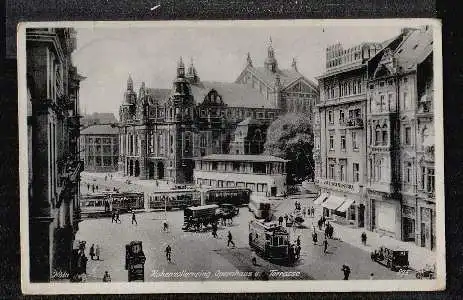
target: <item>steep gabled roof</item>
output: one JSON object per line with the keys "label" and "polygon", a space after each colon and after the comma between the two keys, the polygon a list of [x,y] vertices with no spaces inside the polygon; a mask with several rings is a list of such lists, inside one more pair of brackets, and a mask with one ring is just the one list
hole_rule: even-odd
{"label": "steep gabled roof", "polygon": [[112,125],[106,124],[100,124],[96,125],[93,125],[81,130],[80,134],[83,135],[118,135],[119,131],[118,127]]}
{"label": "steep gabled roof", "polygon": [[416,69],[416,66],[424,60],[432,53],[433,47],[432,43],[433,41],[432,29],[429,27],[422,27],[418,29],[413,31],[408,36],[404,41],[395,51],[394,55],[396,59],[398,69],[402,72],[405,72]]}
{"label": "steep gabled roof", "polygon": [[169,96],[171,90],[169,89],[151,88],[147,88],[146,91],[147,94],[153,97],[154,101],[158,101],[156,102],[161,103]]}
{"label": "steep gabled roof", "polygon": [[258,91],[246,85],[234,83],[214,82],[203,81],[201,85],[191,85],[191,90],[196,103],[202,103],[205,97],[211,89],[215,89],[222,98],[223,102],[230,107],[259,108],[275,108],[272,101],[268,100]]}

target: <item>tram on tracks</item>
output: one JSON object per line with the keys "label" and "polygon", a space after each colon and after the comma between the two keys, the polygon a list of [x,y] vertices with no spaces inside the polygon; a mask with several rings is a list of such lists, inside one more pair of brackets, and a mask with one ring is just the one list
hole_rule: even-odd
{"label": "tram on tracks", "polygon": [[251,220],[249,223],[249,242],[250,248],[265,259],[286,262],[290,262],[290,254],[291,248],[289,241],[289,234],[285,228],[281,226],[276,222],[266,222],[262,220]]}
{"label": "tram on tracks", "polygon": [[193,188],[188,188],[184,189],[175,189],[163,190],[152,192],[147,194],[149,208],[155,210],[162,210],[183,209],[192,206],[196,206],[201,205],[200,192]]}
{"label": "tram on tracks", "polygon": [[201,189],[201,193],[202,205],[217,204],[217,205],[226,204],[231,204],[235,206],[240,206],[247,205],[250,200],[251,190],[247,188],[237,187],[213,187],[209,188],[205,188]]}
{"label": "tram on tracks", "polygon": [[119,211],[121,214],[135,209],[144,209],[144,194],[135,192],[102,192],[100,193],[93,193],[81,196],[80,201],[81,212],[85,216],[107,216],[111,215],[112,211]]}

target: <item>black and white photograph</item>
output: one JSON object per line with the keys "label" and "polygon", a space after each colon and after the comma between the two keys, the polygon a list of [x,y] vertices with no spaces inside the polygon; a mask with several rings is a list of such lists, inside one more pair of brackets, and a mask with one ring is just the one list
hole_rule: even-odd
{"label": "black and white photograph", "polygon": [[166,293],[298,291],[429,291],[445,289],[445,262],[441,24],[433,19],[342,20],[94,22],[22,22],[18,28],[18,54],[22,287],[25,294],[95,293]]}

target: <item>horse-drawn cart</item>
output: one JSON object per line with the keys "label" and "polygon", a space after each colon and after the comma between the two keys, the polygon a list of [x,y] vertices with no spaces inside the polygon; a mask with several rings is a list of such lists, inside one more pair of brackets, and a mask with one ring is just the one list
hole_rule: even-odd
{"label": "horse-drawn cart", "polygon": [[208,205],[192,207],[189,207],[184,210],[184,223],[182,229],[186,231],[190,230],[194,230],[196,231],[201,230],[203,226],[206,227],[213,224],[217,222],[217,218],[216,211],[220,206],[213,204],[212,205]]}

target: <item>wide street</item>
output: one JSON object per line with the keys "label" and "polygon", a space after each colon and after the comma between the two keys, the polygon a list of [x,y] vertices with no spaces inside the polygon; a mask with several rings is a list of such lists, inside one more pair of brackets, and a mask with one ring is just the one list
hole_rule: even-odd
{"label": "wide street", "polygon": [[[138,239],[143,242],[143,249],[147,259],[145,265],[145,281],[176,280],[199,280],[205,279],[240,280],[248,278],[251,271],[261,272],[273,270],[299,272],[291,277],[270,276],[270,279],[294,279],[339,280],[343,278],[341,268],[344,263],[351,267],[350,279],[369,279],[370,274],[374,273],[374,279],[412,279],[416,276],[411,272],[406,275],[391,271],[384,266],[371,261],[369,253],[340,240],[329,240],[328,252],[324,254],[320,245],[314,245],[311,240],[311,219],[307,217],[308,228],[300,229],[288,228],[293,241],[300,235],[302,243],[301,259],[292,267],[276,265],[268,262],[259,257],[257,267],[251,264],[251,253],[248,243],[248,222],[253,217],[246,207],[242,207],[239,214],[230,226],[219,226],[218,233],[219,239],[213,238],[210,230],[205,232],[184,232],[181,228],[183,224],[183,211],[171,211],[166,213],[169,224],[169,232],[163,232],[161,227],[165,212],[147,212],[137,214],[138,225],[132,224],[130,214],[122,215],[120,224],[112,223],[110,218],[94,219],[87,219],[80,223],[76,239],[87,241],[87,254],[91,244],[99,244],[101,248],[100,262],[89,260],[87,271],[90,281],[101,281],[104,271],[109,271],[113,281],[127,281],[127,272],[124,268],[125,252],[125,244]],[[278,205],[277,215],[283,214],[293,208],[293,199]],[[172,263],[167,262],[164,251],[168,243],[172,248]],[[227,247],[227,235],[229,229],[237,248]],[[184,272],[193,272],[180,278],[166,272]],[[319,244],[323,234],[319,233]],[[235,273],[237,271],[250,273]]]}

